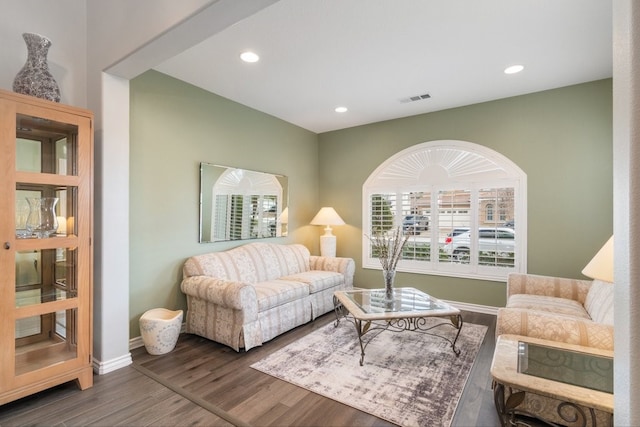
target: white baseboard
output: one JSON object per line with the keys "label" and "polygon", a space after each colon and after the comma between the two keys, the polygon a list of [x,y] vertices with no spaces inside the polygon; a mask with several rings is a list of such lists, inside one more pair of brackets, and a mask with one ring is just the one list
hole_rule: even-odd
{"label": "white baseboard", "polygon": [[[137,348],[145,346],[141,336],[139,336],[133,338],[129,340],[129,349],[130,351]],[[182,322],[181,329],[180,333],[184,333],[186,330],[186,323]]]}
{"label": "white baseboard", "polygon": [[100,375],[106,374],[110,372],[114,371],[132,364],[131,352],[124,355],[117,358],[106,361],[100,361],[94,358],[93,361],[93,368],[94,372]]}
{"label": "white baseboard", "polygon": [[139,336],[129,340],[129,350],[131,350],[144,346],[144,343],[141,336]]}
{"label": "white baseboard", "polygon": [[462,302],[442,300],[460,310],[475,312],[480,313],[493,315],[497,315],[498,307],[473,304]]}
{"label": "white baseboard", "polygon": [[[442,300],[445,302],[461,310],[493,315],[497,315],[498,307],[480,305],[461,302]],[[129,340],[129,351],[145,346],[141,336],[139,336]],[[187,324],[183,323],[181,329],[181,333],[185,332],[186,325]],[[354,289],[365,289],[363,288],[358,288],[354,287]],[[95,367],[95,360],[94,365]]]}

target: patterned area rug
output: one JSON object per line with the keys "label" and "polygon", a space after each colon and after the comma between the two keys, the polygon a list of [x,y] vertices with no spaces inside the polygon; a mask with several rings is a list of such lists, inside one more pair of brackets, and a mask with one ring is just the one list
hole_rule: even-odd
{"label": "patterned area rug", "polygon": [[[449,426],[470,371],[487,329],[486,326],[464,323],[456,345],[461,351],[460,356],[456,357],[447,341],[441,338],[415,332],[383,332],[371,340],[365,351],[364,367],[359,365],[360,353],[356,330],[352,323],[342,320],[336,329],[332,322],[250,366],[255,369],[391,422],[403,426]],[[447,325],[436,328],[435,332],[453,338],[456,330]]]}

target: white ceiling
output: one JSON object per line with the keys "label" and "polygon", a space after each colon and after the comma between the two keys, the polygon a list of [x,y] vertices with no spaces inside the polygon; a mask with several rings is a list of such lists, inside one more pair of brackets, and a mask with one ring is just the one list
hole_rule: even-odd
{"label": "white ceiling", "polygon": [[[161,72],[317,133],[487,101],[611,77],[612,73],[612,4],[605,0],[281,0],[153,68]],[[245,49],[254,51],[262,57],[258,63],[246,64],[238,58]],[[504,75],[503,68],[514,64],[524,64],[525,70],[515,75]],[[430,99],[413,102],[401,102],[407,97],[429,93]],[[343,105],[349,108],[348,113],[334,113],[334,107]]]}

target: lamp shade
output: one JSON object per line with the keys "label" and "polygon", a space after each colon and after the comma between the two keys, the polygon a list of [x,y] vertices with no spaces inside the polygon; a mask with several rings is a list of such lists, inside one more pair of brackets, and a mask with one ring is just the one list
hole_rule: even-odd
{"label": "lamp shade", "polygon": [[322,207],[320,210],[312,220],[310,224],[313,225],[324,225],[328,226],[335,225],[345,225],[345,223],[335,210],[331,207]]}
{"label": "lamp shade", "polygon": [[607,282],[613,283],[614,279],[614,256],[613,252],[614,248],[614,239],[612,235],[609,239],[582,271],[584,275],[594,279],[601,280]]}

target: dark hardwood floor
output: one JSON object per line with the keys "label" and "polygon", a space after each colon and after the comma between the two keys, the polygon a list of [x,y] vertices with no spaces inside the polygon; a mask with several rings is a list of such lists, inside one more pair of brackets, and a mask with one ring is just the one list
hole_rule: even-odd
{"label": "dark hardwood floor", "polygon": [[[332,400],[310,392],[250,368],[251,364],[333,320],[334,314],[330,313],[280,336],[261,347],[239,354],[229,348],[199,337],[185,334],[181,335],[175,350],[163,356],[151,356],[142,348],[132,350],[134,365],[94,378],[94,387],[84,391],[78,390],[73,382],[0,406],[0,426],[232,426],[388,426],[392,424]],[[498,426],[499,422],[494,408],[489,369],[495,345],[495,316],[469,312],[463,312],[465,322],[487,325],[489,328],[457,408],[451,426]]]}

